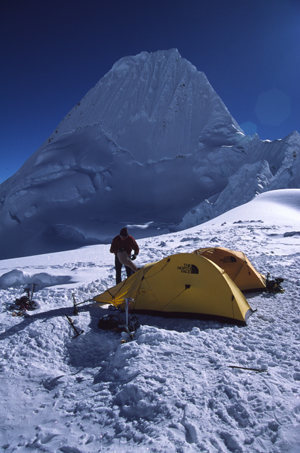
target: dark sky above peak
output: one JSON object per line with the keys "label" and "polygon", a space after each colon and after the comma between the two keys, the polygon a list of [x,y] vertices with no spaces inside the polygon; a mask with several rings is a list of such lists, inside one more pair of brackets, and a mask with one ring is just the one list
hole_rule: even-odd
{"label": "dark sky above peak", "polygon": [[112,66],[120,57],[136,54],[144,50],[149,51],[177,48],[181,55],[203,71],[234,117],[246,132],[252,134],[257,132],[262,139],[273,139],[282,138],[300,127],[300,0],[294,0],[159,0],[103,0],[65,1],[11,0],[0,3],[0,56],[1,60],[0,81],[1,98],[0,121],[0,183],[13,174],[34,151],[45,141],[65,115]]}

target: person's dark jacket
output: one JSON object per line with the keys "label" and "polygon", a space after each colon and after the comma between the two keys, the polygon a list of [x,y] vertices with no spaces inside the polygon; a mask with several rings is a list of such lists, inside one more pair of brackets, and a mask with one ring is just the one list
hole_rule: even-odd
{"label": "person's dark jacket", "polygon": [[120,251],[125,250],[128,254],[129,256],[131,253],[133,249],[136,256],[139,252],[139,248],[134,238],[130,235],[127,236],[126,239],[121,239],[120,234],[113,239],[113,240],[111,244],[110,251],[112,253],[117,253]]}

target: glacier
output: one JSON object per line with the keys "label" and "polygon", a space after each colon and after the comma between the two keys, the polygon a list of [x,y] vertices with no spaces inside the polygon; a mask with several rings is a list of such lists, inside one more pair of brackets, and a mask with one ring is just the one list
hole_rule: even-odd
{"label": "glacier", "polygon": [[189,227],[208,220],[226,211],[249,201],[258,194],[270,190],[300,187],[300,135],[296,130],[286,138],[273,141],[263,141],[256,135],[247,137],[203,73],[180,55],[176,48],[165,51],[147,52],[123,58],[114,64],[112,68],[65,117],[51,135],[11,178],[0,185],[0,259],[66,250],[81,246],[108,242],[124,225],[131,225],[131,232],[137,237],[159,234]]}

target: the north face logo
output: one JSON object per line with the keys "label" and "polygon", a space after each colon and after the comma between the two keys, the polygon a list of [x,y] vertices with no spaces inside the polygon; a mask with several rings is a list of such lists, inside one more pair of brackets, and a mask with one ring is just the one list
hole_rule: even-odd
{"label": "the north face logo", "polygon": [[178,266],[177,269],[181,271],[183,273],[195,274],[199,274],[199,271],[197,267],[193,264],[188,264],[186,263],[182,266]]}

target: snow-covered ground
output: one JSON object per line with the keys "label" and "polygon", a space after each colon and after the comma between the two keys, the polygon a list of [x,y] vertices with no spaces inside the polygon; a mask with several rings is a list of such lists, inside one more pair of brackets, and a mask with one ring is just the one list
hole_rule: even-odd
{"label": "snow-covered ground", "polygon": [[[295,453],[300,451],[299,393],[300,371],[299,301],[300,277],[300,189],[268,193],[205,224],[181,232],[139,240],[141,251],[137,261],[139,265],[160,259],[169,254],[189,251],[206,246],[222,246],[243,251],[260,272],[283,278],[284,293],[273,294],[261,293],[247,294],[248,302],[255,311],[246,327],[205,320],[139,316],[141,325],[131,342],[121,343],[121,334],[100,330],[96,324],[106,309],[88,303],[82,306],[77,317],[73,316],[72,292],[78,301],[91,298],[114,284],[113,258],[107,245],[91,246],[72,251],[0,261],[1,326],[0,331],[1,350],[0,377],[1,408],[0,417],[0,452],[51,452],[76,453],[113,452],[284,452]],[[40,307],[25,317],[13,317],[9,306],[22,294],[24,285],[33,281],[40,286],[34,296]],[[71,316],[84,333],[75,339],[65,314]],[[257,371],[231,367],[253,368]]]}

